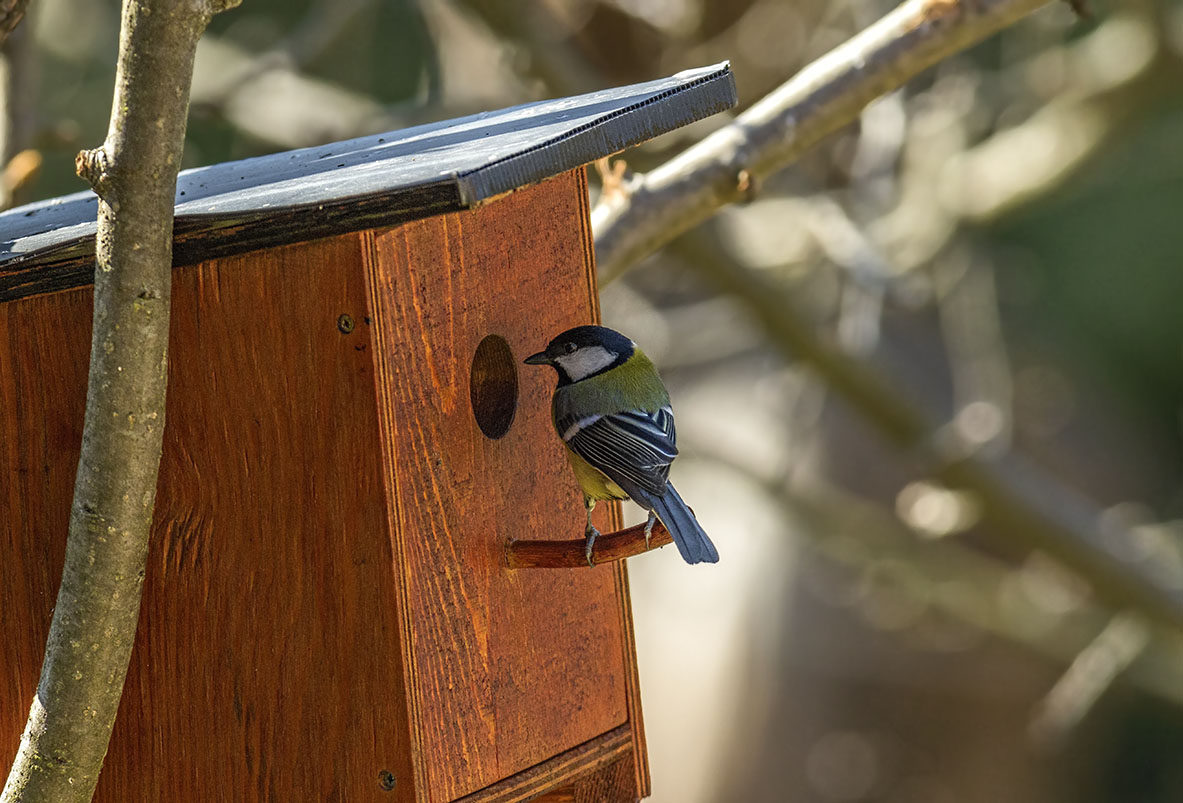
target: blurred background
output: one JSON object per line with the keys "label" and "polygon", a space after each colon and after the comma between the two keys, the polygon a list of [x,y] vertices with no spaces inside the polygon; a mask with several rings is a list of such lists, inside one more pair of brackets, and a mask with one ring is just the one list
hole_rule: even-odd
{"label": "blurred background", "polygon": [[[1179,3],[1094,2],[1090,19],[1054,4],[868,107],[860,120],[705,224],[602,287],[604,322],[634,336],[658,362],[675,398],[682,451],[673,476],[723,554],[717,567],[686,567],[667,550],[629,562],[655,801],[1132,802],[1183,801],[1183,640],[1131,594],[1113,594],[1104,569],[1090,579],[1065,570],[1047,551],[1048,544],[1098,543],[1160,594],[1183,598],[1183,16]],[[198,53],[185,166],[209,164],[657,77],[730,58],[744,108],[890,10],[892,3],[815,0],[253,0],[216,18]],[[117,43],[118,5],[87,0],[35,0],[3,56],[2,199],[9,205],[81,190],[72,159],[106,135]],[[727,121],[720,116],[622,155],[629,171],[648,171]]]}

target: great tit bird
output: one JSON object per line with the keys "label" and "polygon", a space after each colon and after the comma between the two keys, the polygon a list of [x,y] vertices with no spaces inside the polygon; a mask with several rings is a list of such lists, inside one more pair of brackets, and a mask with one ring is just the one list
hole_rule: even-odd
{"label": "great tit bird", "polygon": [[576,327],[557,335],[543,351],[524,359],[526,364],[553,366],[559,375],[552,402],[553,425],[566,447],[566,454],[584,497],[587,514],[585,555],[591,565],[593,543],[599,534],[590,517],[597,500],[631,499],[649,512],[645,533],[647,545],[655,519],[661,519],[686,563],[717,562],[719,553],[668,479],[670,465],[677,454],[675,426],[668,393],[652,362],[632,340],[609,328],[589,325]]}

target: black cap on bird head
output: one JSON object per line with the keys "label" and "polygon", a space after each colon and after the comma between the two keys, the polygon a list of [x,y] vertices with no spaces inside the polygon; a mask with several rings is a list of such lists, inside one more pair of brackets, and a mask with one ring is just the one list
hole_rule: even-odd
{"label": "black cap on bird head", "polygon": [[524,360],[525,364],[540,365],[550,365],[558,371],[561,385],[579,381],[604,372],[627,361],[635,352],[635,344],[627,337],[616,331],[602,326],[584,325],[567,330],[551,340],[545,351],[531,355]]}

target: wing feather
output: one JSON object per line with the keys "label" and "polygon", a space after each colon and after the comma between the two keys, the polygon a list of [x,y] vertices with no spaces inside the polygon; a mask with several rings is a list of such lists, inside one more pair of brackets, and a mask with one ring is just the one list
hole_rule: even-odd
{"label": "wing feather", "polygon": [[564,431],[565,441],[574,452],[601,471],[627,491],[631,484],[653,494],[660,495],[665,493],[670,464],[677,455],[675,426],[672,411],[666,406],[656,411],[629,411],[592,417],[570,422]]}

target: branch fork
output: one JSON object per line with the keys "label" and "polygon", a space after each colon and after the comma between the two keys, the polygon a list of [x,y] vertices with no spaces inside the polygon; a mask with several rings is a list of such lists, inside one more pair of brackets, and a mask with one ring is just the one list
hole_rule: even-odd
{"label": "branch fork", "polygon": [[110,159],[104,145],[94,148],[80,150],[75,159],[76,174],[88,183],[99,197],[107,196],[110,188]]}

